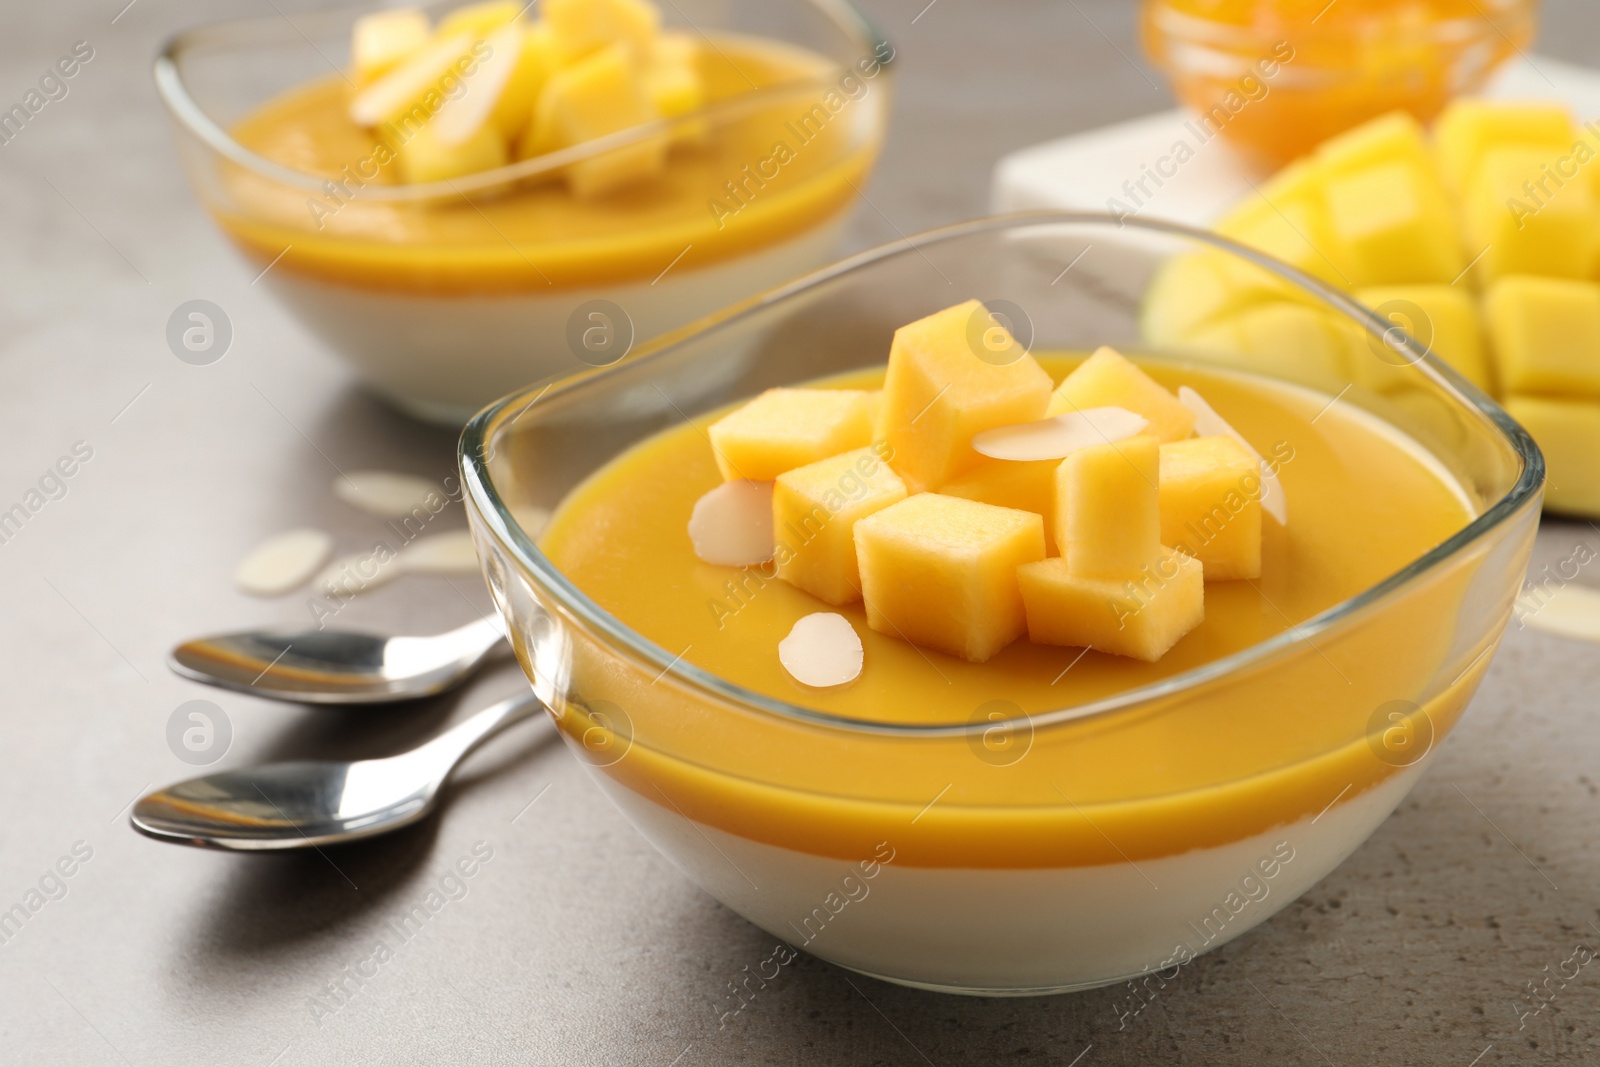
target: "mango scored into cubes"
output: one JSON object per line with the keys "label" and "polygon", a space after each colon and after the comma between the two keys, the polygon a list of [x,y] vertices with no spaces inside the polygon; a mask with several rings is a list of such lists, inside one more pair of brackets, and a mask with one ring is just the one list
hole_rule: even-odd
{"label": "mango scored into cubes", "polygon": [[1230,436],[1211,436],[1161,445],[1159,491],[1160,541],[1201,562],[1206,581],[1260,578],[1261,572],[1261,475],[1256,459]]}
{"label": "mango scored into cubes", "polygon": [[1045,553],[1042,520],[1039,515],[936,494],[913,495],[857,522],[854,531],[868,624],[873,630],[976,662],[984,662],[1024,633],[1027,627],[1018,580],[1018,566],[1041,560]]}
{"label": "mango scored into cubes", "polygon": [[1474,179],[1485,154],[1492,149],[1509,145],[1533,147],[1553,158],[1571,150],[1579,137],[1566,107],[1559,104],[1514,103],[1467,97],[1455,101],[1439,116],[1434,132],[1437,153],[1445,178],[1460,190]]}
{"label": "mango scored into cubes", "polygon": [[[1397,162],[1369,168],[1330,180],[1327,191],[1330,219],[1336,238],[1349,252],[1360,280],[1372,285],[1400,282],[1453,282],[1466,265],[1450,210],[1437,194],[1437,187],[1420,167]],[[1345,278],[1343,285],[1358,284],[1357,278]]]}
{"label": "mango scored into cubes", "polygon": [[831,604],[840,605],[861,600],[861,582],[854,537],[856,522],[906,498],[906,485],[870,447],[864,447],[779,474],[775,482],[773,500],[777,576]]}
{"label": "mango scored into cubes", "polygon": [[[1493,379],[1485,346],[1481,318],[1474,297],[1459,286],[1439,285],[1403,285],[1361,289],[1355,295],[1363,304],[1388,316],[1391,321],[1485,392],[1492,392]],[[1400,361],[1397,353],[1392,359]]]}
{"label": "mango scored into cubes", "polygon": [[708,430],[718,467],[726,480],[768,481],[788,471],[864,446],[871,441],[870,396],[866,391],[817,389],[779,388],[767,391],[715,423]]}
{"label": "mango scored into cubes", "polygon": [[1120,442],[1088,447],[1072,453],[1061,463],[1057,473],[1056,526],[1058,546],[1071,574],[1089,578],[1124,579],[1134,577],[1156,562],[1161,553],[1158,484],[1160,469],[1160,445],[1154,436],[1141,435]]}
{"label": "mango scored into cubes", "polygon": [[1486,283],[1505,275],[1524,273],[1585,279],[1593,273],[1597,244],[1600,240],[1600,207],[1590,176],[1573,169],[1566,179],[1553,169],[1558,159],[1545,148],[1513,146],[1487,150],[1464,192],[1463,211],[1470,242],[1483,250],[1477,272]]}
{"label": "mango scored into cubes", "polygon": [[1185,634],[1203,621],[1203,569],[1199,561],[1171,549],[1165,549],[1150,572],[1137,581],[1085,578],[1071,574],[1064,560],[1058,557],[1024,565],[1018,568],[1018,582],[1025,605],[1029,637],[1034,643],[1088,648],[1151,662],[1158,661]]}
{"label": "mango scored into cubes", "polygon": [[1548,466],[1545,503],[1552,511],[1582,515],[1600,515],[1600,465],[1594,461],[1600,454],[1600,401],[1511,396],[1505,402],[1506,411],[1530,432],[1546,455]]}
{"label": "mango scored into cubes", "polygon": [[1048,406],[1048,415],[1062,414],[1087,408],[1117,406],[1135,412],[1148,420],[1147,433],[1162,442],[1179,440],[1189,436],[1193,429],[1195,417],[1174,395],[1113,349],[1103,346],[1066,377],[1051,395]]}
{"label": "mango scored into cubes", "polygon": [[1041,419],[1049,402],[1051,380],[1044,370],[989,316],[979,301],[970,300],[897,329],[891,348],[876,434],[893,448],[892,464],[914,493],[934,489],[978,465],[982,458],[971,446],[972,437],[986,429]]}
{"label": "mango scored into cubes", "polygon": [[1600,284],[1561,279],[1514,276],[1500,280],[1487,294],[1485,312],[1497,359],[1501,386],[1509,393],[1544,393],[1600,399]]}

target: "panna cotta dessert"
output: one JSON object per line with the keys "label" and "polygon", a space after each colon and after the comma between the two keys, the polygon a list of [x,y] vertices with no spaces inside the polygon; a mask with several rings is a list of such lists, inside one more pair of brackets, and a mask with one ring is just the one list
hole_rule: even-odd
{"label": "panna cotta dessert", "polygon": [[[246,26],[179,37],[158,65],[158,83],[188,135],[185,159],[212,215],[275,292],[382,394],[419,416],[457,422],[501,394],[534,380],[615,362],[639,342],[826,263],[878,151],[888,106],[885,66],[894,53],[840,6],[787,0],[742,17],[671,26],[651,0],[554,0],[537,6],[492,0],[459,7],[381,9],[344,24],[347,63],[300,79],[237,114],[231,98],[208,110],[202,97],[231,50],[244,78],[267,45],[296,46]],[[309,37],[302,46],[336,55]]]}
{"label": "panna cotta dessert", "polygon": [[[1404,702],[1452,651],[1453,635],[1436,621],[1457,610],[1465,585],[1442,581],[1358,641],[1331,641],[1264,677],[1238,677],[1183,713],[1161,714],[1161,686],[1285,635],[1376,584],[1464,527],[1474,515],[1468,494],[1444,467],[1390,425],[1306,388],[1200,365],[1140,364],[1111,349],[1034,358],[973,300],[901,327],[881,369],[777,390],[674,426],[633,446],[570,492],[538,543],[563,577],[631,631],[721,681],[862,730],[855,743],[750,716],[715,716],[642,681],[566,707],[560,720],[622,809],[729,905],[790,945],[895,982],[976,992],[1039,992],[1165,972],[1256,924],[1329,871],[1364,839],[1411,785],[1433,736],[1449,729],[1488,659],[1482,655],[1426,705]],[[1116,716],[1088,714],[1130,690],[1152,694],[1149,703]],[[644,742],[645,714],[671,734],[673,755]],[[1265,706],[1250,698],[1263,685],[1279,697]]]}

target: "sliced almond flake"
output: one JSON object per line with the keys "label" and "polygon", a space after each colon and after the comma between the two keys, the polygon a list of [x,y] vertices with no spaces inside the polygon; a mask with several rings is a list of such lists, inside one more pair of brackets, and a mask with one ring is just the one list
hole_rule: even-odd
{"label": "sliced almond flake", "polygon": [[252,596],[271,597],[284,595],[300,587],[310,580],[327,561],[332,552],[333,540],[326,532],[310,528],[296,528],[276,535],[259,544],[246,555],[235,570],[235,582],[240,590]]}
{"label": "sliced almond flake", "polygon": [[403,568],[399,562],[399,556],[388,549],[376,547],[364,552],[354,553],[338,558],[324,568],[314,580],[313,587],[319,595],[343,599],[368,592],[387,584],[402,573]]}
{"label": "sliced almond flake", "polygon": [[861,674],[864,660],[863,646],[858,634],[846,618],[836,613],[820,612],[807,615],[798,620],[788,635],[778,644],[778,653],[781,664],[798,682],[816,688],[827,688],[852,682]]}
{"label": "sliced almond flake", "polygon": [[1600,643],[1600,592],[1584,587],[1569,584],[1550,590],[1535,589],[1527,591],[1519,598],[1517,616],[1522,625],[1559,636]]}
{"label": "sliced almond flake", "polygon": [[728,566],[748,566],[762,563],[772,558],[775,552],[772,496],[774,483],[736,480],[723,483],[703,496],[696,502],[688,524],[688,532],[698,558],[707,563]]}
{"label": "sliced almond flake", "polygon": [[1002,460],[1027,461],[1061,459],[1082,448],[1125,440],[1137,435],[1149,425],[1147,419],[1124,408],[1108,406],[1082,409],[1031,422],[1004,426],[979,433],[973,438],[972,447],[982,455]]}
{"label": "sliced almond flake", "polygon": [[485,39],[491,54],[479,63],[476,72],[466,82],[466,91],[459,97],[447,100],[430,121],[433,131],[440,142],[449,145],[463,144],[487,123],[507,84],[520,61],[526,35],[526,26],[518,20],[501,28]]}
{"label": "sliced almond flake", "polygon": [[479,573],[479,563],[470,531],[458,530],[423,536],[407,545],[400,554],[400,562],[408,573],[432,575],[473,575]]}
{"label": "sliced almond flake", "polygon": [[472,37],[464,32],[434,41],[355,94],[349,105],[349,117],[356,125],[374,128],[390,119],[430,90],[459,58],[467,54],[472,44]]}
{"label": "sliced almond flake", "polygon": [[1178,400],[1196,416],[1195,433],[1199,436],[1228,436],[1245,448],[1258,462],[1262,478],[1262,508],[1282,526],[1287,526],[1286,497],[1276,473],[1253,445],[1219,415],[1195,390],[1186,385],[1178,387]]}
{"label": "sliced almond flake", "polygon": [[425,478],[390,471],[364,470],[341,475],[334,480],[334,492],[343,501],[359,509],[383,518],[400,518],[410,516],[420,509],[430,517],[440,509],[445,498],[439,486]]}

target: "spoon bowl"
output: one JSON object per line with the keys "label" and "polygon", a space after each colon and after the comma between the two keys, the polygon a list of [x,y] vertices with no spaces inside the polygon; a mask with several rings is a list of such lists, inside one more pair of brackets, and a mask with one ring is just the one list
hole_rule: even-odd
{"label": "spoon bowl", "polygon": [[354,632],[313,630],[296,633],[248,631],[200,637],[180,644],[171,653],[168,664],[180,676],[214,686],[265,697],[314,704],[360,704],[395,702],[430,697],[452,688],[474,673],[504,642],[503,623],[492,615],[439,635],[385,637]]}
{"label": "spoon bowl", "polygon": [[284,850],[338,844],[392,831],[422,820],[435,809],[444,782],[465,756],[491,735],[545,707],[531,692],[497,703],[415,749],[392,757],[355,761],[298,761],[220,772],[184,781],[148,794],[135,803],[129,819],[134,829],[152,838],[173,843],[237,851]]}

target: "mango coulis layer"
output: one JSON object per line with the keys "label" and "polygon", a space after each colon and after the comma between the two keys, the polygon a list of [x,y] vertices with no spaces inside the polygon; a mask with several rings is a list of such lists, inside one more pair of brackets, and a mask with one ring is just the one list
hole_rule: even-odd
{"label": "mango coulis layer", "polygon": [[[793,237],[837,215],[855,195],[879,147],[875,139],[861,144],[851,135],[869,94],[889,91],[881,79],[849,78],[849,93],[839,90],[833,68],[816,54],[774,42],[719,34],[703,54],[701,70],[712,105],[757,89],[804,85],[719,126],[705,147],[675,147],[663,176],[604,198],[575,199],[561,182],[524,183],[511,190],[480,191],[428,202],[386,202],[354,195],[320,196],[223,163],[223,181],[234,207],[217,211],[219,222],[248,253],[265,264],[282,255],[276,267],[346,285],[421,293],[501,293],[654,278],[680,254],[675,270],[707,265]],[[346,171],[377,174],[372,184],[391,185],[397,168],[370,162],[386,155],[373,132],[357,125],[346,115],[350,86],[334,75],[288,91],[245,117],[230,131],[241,145],[276,164],[347,183]]]}
{"label": "mango coulis layer", "polygon": [[[563,725],[575,738],[605,736],[620,708],[627,752],[603,771],[653,801],[736,835],[842,859],[890,839],[905,863],[918,866],[1076,866],[1167,855],[1224,843],[1317,814],[1399,771],[1368,742],[1373,717],[1395,701],[1417,701],[1416,727],[1442,738],[1467,700],[1487,660],[1483,649],[1456,649],[1451,618],[1476,562],[1469,555],[1366,614],[1358,625],[1295,644],[1266,663],[1122,711],[1030,731],[1025,727],[983,737],[895,737],[851,732],[716,705],[716,697],[622,659],[581,630],[572,648],[571,691]],[[1204,621],[1156,664],[1020,640],[986,662],[972,664],[868,630],[861,604],[839,609],[855,625],[866,650],[860,679],[838,690],[808,690],[788,676],[777,659],[777,644],[798,618],[813,611],[835,610],[759,570],[713,567],[695,558],[685,527],[695,500],[721,480],[703,431],[717,414],[696,419],[632,447],[569,495],[540,539],[541,548],[568,578],[614,617],[682,661],[774,699],[845,718],[889,723],[962,723],[987,719],[995,711],[1036,716],[1149,686],[1259,644],[1383,581],[1468,523],[1473,515],[1460,491],[1397,434],[1327,398],[1262,380],[1163,363],[1144,365],[1165,386],[1195,388],[1265,455],[1276,458],[1288,503],[1287,527],[1267,521],[1260,580],[1207,583]],[[873,388],[881,374],[852,376],[828,384]],[[1057,381],[1071,364],[1058,358],[1040,361]],[[587,708],[605,708],[597,736]]]}

